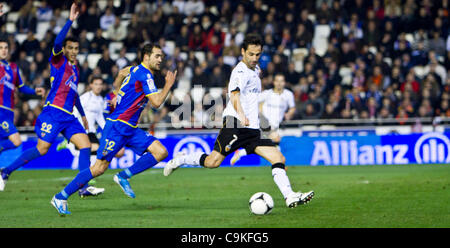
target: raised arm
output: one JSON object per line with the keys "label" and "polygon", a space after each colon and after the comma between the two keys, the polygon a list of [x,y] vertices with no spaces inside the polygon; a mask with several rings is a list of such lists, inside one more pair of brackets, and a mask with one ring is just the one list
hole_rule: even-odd
{"label": "raised arm", "polygon": [[62,50],[63,43],[66,36],[73,22],[78,18],[79,14],[79,10],[76,4],[74,3],[73,3],[70,10],[69,19],[61,30],[56,37],[53,49],[53,55],[55,55],[59,54]]}

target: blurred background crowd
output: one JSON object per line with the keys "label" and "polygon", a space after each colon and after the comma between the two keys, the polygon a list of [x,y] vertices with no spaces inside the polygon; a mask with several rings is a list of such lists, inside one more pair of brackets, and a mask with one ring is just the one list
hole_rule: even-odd
{"label": "blurred background crowd", "polygon": [[[164,84],[164,75],[167,70],[178,70],[178,78],[172,95],[163,108],[157,110],[147,107],[141,118],[141,123],[170,122],[170,118],[183,103],[192,107],[191,121],[211,119],[206,113],[212,105],[220,115],[223,106],[217,102],[225,104],[226,88],[231,71],[240,59],[240,47],[246,34],[259,33],[265,42],[260,62],[263,89],[271,88],[275,73],[284,73],[287,88],[294,92],[296,105],[294,120],[315,119],[367,119],[394,118],[402,125],[406,119],[420,117],[450,117],[450,62],[449,1],[413,0],[361,0],[287,1],[247,0],[242,1],[220,0],[104,0],[94,1],[80,0],[81,14],[70,33],[80,40],[79,66],[80,70],[80,94],[87,90],[90,77],[101,75],[105,81],[104,95],[112,90],[112,83],[119,70],[128,65],[138,65],[140,60],[139,47],[148,42],[159,43],[166,55],[163,69],[156,76],[156,85],[161,88]],[[55,37],[67,20],[70,1],[48,0],[37,1],[15,0],[3,2],[8,12],[0,18],[0,35],[9,37],[11,61],[18,63],[24,83],[34,86],[43,85],[49,88],[49,58]],[[32,126],[43,105],[43,100],[21,96],[16,105],[16,126]],[[212,96],[207,101],[205,95]]]}

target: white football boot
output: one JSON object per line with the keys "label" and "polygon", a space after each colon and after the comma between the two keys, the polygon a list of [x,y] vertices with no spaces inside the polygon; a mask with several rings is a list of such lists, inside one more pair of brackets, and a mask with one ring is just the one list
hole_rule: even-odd
{"label": "white football boot", "polygon": [[314,196],[314,191],[310,191],[310,192],[303,193],[299,192],[294,192],[289,195],[286,199],[286,203],[287,207],[292,208],[294,208],[298,206],[299,205],[307,204]]}

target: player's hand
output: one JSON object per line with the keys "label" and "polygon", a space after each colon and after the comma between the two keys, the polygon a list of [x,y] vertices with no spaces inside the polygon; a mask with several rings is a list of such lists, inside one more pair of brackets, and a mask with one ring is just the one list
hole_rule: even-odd
{"label": "player's hand", "polygon": [[240,122],[242,126],[248,126],[250,125],[249,120],[245,115],[241,115],[240,118]]}
{"label": "player's hand", "polygon": [[71,6],[69,17],[70,20],[73,21],[77,19],[79,15],[79,9],[76,3],[77,2],[73,2]]}
{"label": "player's hand", "polygon": [[117,96],[115,96],[109,101],[110,103],[114,108],[115,110],[117,103]]}
{"label": "player's hand", "polygon": [[174,71],[176,72],[167,71],[167,73],[165,79],[166,85],[170,87],[170,89],[173,85],[175,81],[177,73],[177,70]]}
{"label": "player's hand", "polygon": [[83,125],[85,129],[86,130],[90,129],[89,128],[88,122],[86,116],[82,116],[82,119]]}
{"label": "player's hand", "polygon": [[46,91],[45,90],[43,87],[38,87],[35,89],[36,95],[43,97],[44,97]]}

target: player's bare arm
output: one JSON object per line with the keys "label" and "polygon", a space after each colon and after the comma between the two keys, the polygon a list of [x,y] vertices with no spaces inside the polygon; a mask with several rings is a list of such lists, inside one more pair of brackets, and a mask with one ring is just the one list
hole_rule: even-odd
{"label": "player's bare arm", "polygon": [[174,83],[176,78],[177,72],[177,71],[174,72],[168,71],[165,78],[165,84],[162,90],[163,91],[157,92],[159,93],[149,95],[148,98],[153,107],[158,108],[161,106],[161,105],[165,100],[170,91],[170,90]]}
{"label": "player's bare arm", "polygon": [[249,126],[250,123],[243,110],[240,100],[240,92],[238,91],[232,91],[230,95],[230,100],[239,117],[242,126]]}

